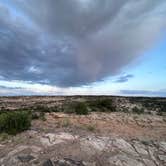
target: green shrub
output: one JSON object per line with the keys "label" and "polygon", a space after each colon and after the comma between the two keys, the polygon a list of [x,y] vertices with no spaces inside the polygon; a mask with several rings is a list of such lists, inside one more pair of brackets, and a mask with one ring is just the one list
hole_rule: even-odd
{"label": "green shrub", "polygon": [[46,112],[44,113],[53,112],[59,112],[59,110],[56,106],[52,107],[45,106],[39,105],[33,108],[35,110],[33,111],[40,112]]}
{"label": "green shrub", "polygon": [[160,109],[160,111],[166,113],[166,103],[164,107],[163,105]]}
{"label": "green shrub", "polygon": [[31,111],[31,116],[32,120],[35,120],[40,118],[40,112],[37,112]]}
{"label": "green shrub", "polygon": [[7,112],[0,114],[0,132],[3,133],[3,132],[5,133],[12,134],[16,134],[20,132],[28,129],[31,125],[31,116],[29,112],[27,111],[28,112],[22,111],[14,111],[12,112]]}
{"label": "green shrub", "polygon": [[75,113],[75,103],[66,103],[68,104],[64,104],[62,107],[62,112],[72,114],[70,113]]}
{"label": "green shrub", "polygon": [[143,108],[139,108],[135,106],[134,108],[133,106],[132,112],[137,114],[141,114],[144,113],[144,109]]}
{"label": "green shrub", "polygon": [[115,112],[116,110],[115,105],[114,107],[113,103],[111,99],[96,99],[98,100],[90,101],[89,102],[89,107],[93,110],[91,111],[95,111],[110,112]]}
{"label": "green shrub", "polygon": [[69,113],[70,114],[71,113],[75,113],[79,115],[87,115],[89,111],[88,112],[88,108],[86,104],[87,103],[81,102],[70,102],[72,103],[67,103],[63,105],[62,112]]}
{"label": "green shrub", "polygon": [[87,130],[88,130],[92,132],[94,132],[96,128],[95,127],[94,125],[88,125],[86,126]]}
{"label": "green shrub", "polygon": [[5,141],[9,139],[11,137],[6,133],[1,133],[0,136],[0,141]]}
{"label": "green shrub", "polygon": [[64,118],[61,123],[61,126],[64,127],[69,127],[71,124],[70,120],[68,118]]}
{"label": "green shrub", "polygon": [[39,117],[39,119],[43,120],[41,121],[46,121],[45,112],[40,112]]}
{"label": "green shrub", "polygon": [[37,112],[50,112],[49,108],[47,106],[43,106],[39,105],[37,106],[33,109]]}
{"label": "green shrub", "polygon": [[60,112],[60,109],[56,106],[52,107],[50,107],[49,110],[49,112]]}
{"label": "green shrub", "polygon": [[87,115],[88,113],[88,109],[86,104],[82,102],[77,102],[79,103],[75,103],[74,110],[76,114],[81,115]]}

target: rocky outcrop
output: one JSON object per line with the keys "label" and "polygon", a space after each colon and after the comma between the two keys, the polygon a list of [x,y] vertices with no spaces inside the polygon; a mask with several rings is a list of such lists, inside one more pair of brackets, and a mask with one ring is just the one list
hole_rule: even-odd
{"label": "rocky outcrop", "polygon": [[[99,164],[105,166],[109,165],[118,166],[164,166],[166,163],[166,156],[165,158],[166,150],[166,142],[163,141],[161,142],[150,141],[145,143],[145,142],[137,140],[126,140],[121,138],[115,137],[107,137],[97,136],[93,135],[85,137],[76,136],[70,133],[61,132],[59,133],[38,134],[35,138],[39,140],[38,146],[34,145],[21,145],[15,147],[0,159],[0,165],[9,166],[22,166],[26,165],[51,166],[96,166]],[[72,150],[77,152],[70,156],[68,152],[68,148],[72,149]],[[65,148],[66,151],[63,156],[59,147]],[[45,159],[50,155],[51,159]],[[68,154],[68,158],[64,156]]]}

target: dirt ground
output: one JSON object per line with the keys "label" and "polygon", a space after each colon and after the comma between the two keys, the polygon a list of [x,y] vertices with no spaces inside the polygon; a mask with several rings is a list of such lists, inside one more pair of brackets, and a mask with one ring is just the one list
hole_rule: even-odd
{"label": "dirt ground", "polygon": [[[51,128],[56,128],[60,126],[66,125],[66,127],[75,129],[76,131],[80,128],[82,129],[93,130],[93,132],[98,134],[108,136],[113,135],[131,139],[138,138],[143,138],[161,140],[166,138],[166,122],[164,117],[148,115],[127,114],[125,113],[103,113],[99,112],[101,113],[91,113],[90,115],[82,116],[59,113],[51,113],[46,115],[47,122],[43,122],[44,124],[44,128],[50,129]],[[37,125],[42,126],[43,124],[40,124],[40,122],[35,122],[33,126]]]}

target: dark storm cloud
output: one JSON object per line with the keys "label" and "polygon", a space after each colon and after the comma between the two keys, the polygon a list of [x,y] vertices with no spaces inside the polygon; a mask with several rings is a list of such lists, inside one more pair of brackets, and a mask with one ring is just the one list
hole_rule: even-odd
{"label": "dark storm cloud", "polygon": [[134,75],[128,74],[129,75],[125,75],[118,78],[115,82],[120,83],[128,82],[128,80],[134,77]]}
{"label": "dark storm cloud", "polygon": [[[166,15],[166,1],[162,0],[158,1],[154,0],[80,0],[30,0],[26,1],[16,0],[10,3],[10,8],[2,3],[0,3],[0,76],[8,80],[19,80],[37,82],[44,82],[60,86],[77,86],[86,84],[101,80],[105,77],[115,75],[122,71],[123,67],[129,64],[155,43],[165,31],[166,25],[165,19]],[[15,18],[14,14],[19,14]]]}

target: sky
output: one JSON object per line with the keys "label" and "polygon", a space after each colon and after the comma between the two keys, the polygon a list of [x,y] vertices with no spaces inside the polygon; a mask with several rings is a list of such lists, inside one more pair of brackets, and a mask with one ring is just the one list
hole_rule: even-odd
{"label": "sky", "polygon": [[166,0],[66,0],[0,0],[0,96],[29,95],[113,95],[136,96],[155,96],[166,97]]}

